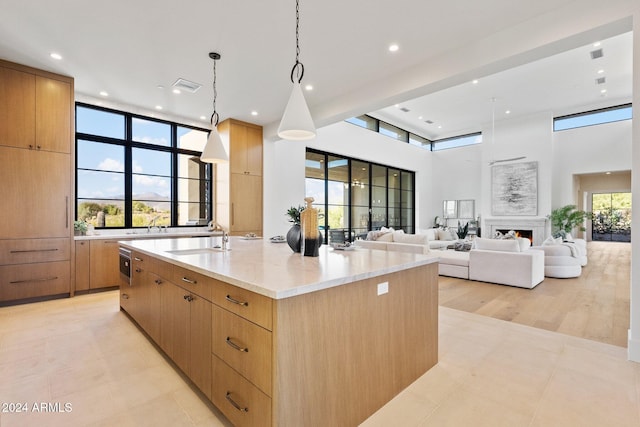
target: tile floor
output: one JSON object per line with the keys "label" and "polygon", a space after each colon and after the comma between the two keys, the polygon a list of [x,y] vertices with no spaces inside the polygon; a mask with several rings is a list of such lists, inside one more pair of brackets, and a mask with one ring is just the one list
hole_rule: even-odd
{"label": "tile floor", "polygon": [[[626,349],[442,307],[440,311],[440,362],[361,425],[368,427],[382,426],[640,426],[640,365],[626,361]],[[229,426],[216,409],[190,387],[119,309],[117,291],[26,305],[0,308],[0,426]],[[16,413],[1,412],[10,403],[27,404],[27,412]],[[49,412],[36,412],[33,406],[42,402],[50,405]],[[65,404],[70,404],[70,411],[65,412]]]}

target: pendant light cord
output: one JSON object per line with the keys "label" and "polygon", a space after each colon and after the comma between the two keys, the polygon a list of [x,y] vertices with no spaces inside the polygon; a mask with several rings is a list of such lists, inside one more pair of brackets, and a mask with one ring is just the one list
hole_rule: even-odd
{"label": "pendant light cord", "polygon": [[214,59],[213,70],[214,77],[213,80],[213,113],[211,117],[211,124],[214,126],[218,126],[219,116],[216,110],[216,103],[217,95],[216,82],[217,78],[216,67],[216,59]]}
{"label": "pendant light cord", "polygon": [[291,72],[291,80],[294,84],[294,74],[297,70],[298,83],[301,83],[304,73],[304,66],[299,60],[300,49],[299,44],[299,0],[296,0],[296,60]]}

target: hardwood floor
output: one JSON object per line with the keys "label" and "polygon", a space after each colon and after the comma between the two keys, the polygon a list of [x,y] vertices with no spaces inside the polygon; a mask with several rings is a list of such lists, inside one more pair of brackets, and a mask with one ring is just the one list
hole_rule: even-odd
{"label": "hardwood floor", "polygon": [[608,242],[588,242],[589,264],[584,267],[580,277],[569,279],[547,278],[533,290],[440,276],[439,287],[439,305],[486,316],[623,347],[627,347],[627,334],[630,316],[630,265],[631,247],[630,243]]}

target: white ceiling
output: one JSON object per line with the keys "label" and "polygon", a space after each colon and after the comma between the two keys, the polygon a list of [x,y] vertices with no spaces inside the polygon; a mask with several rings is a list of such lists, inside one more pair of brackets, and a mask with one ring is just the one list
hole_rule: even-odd
{"label": "white ceiling", "polygon": [[[295,2],[291,0],[194,0],[182,3],[164,0],[107,1],[69,0],[0,0],[0,58],[75,77],[77,98],[100,97],[99,91],[109,92],[104,105],[123,104],[152,112],[157,104],[163,106],[162,113],[205,127],[212,112],[212,61],[207,55],[212,50],[223,55],[217,66],[218,110],[221,120],[230,117],[272,127],[278,123],[290,92],[290,71],[295,59]],[[576,106],[631,98],[631,37],[627,35],[603,41],[607,99],[603,99],[593,82],[598,65],[588,58],[589,46],[493,76],[479,78],[478,85],[464,85],[410,101],[405,100],[434,91],[422,81],[408,81],[406,72],[430,68],[437,59],[479,40],[487,39],[511,28],[549,16],[567,14],[576,3],[571,0],[514,1],[510,0],[462,1],[408,0],[400,3],[380,0],[302,0],[300,7],[301,60],[305,66],[304,84],[313,84],[314,90],[305,94],[317,127],[400,102],[412,111],[401,117],[393,106],[375,112],[431,139],[464,130],[475,130],[490,117],[490,98],[496,97],[496,114],[507,107],[516,115],[538,110],[569,111]],[[204,85],[197,93],[173,94],[170,87],[179,77]],[[436,132],[433,125],[418,126],[416,114],[444,126]],[[390,43],[399,43],[399,51],[391,54],[387,49]],[[49,57],[51,51],[63,56],[59,62]]]}

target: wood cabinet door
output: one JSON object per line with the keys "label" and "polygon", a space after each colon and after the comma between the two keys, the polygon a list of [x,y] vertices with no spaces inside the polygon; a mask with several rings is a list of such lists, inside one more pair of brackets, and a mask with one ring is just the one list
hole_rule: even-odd
{"label": "wood cabinet door", "polygon": [[162,315],[161,320],[161,339],[160,346],[182,371],[188,375],[189,369],[190,322],[190,306],[185,296],[190,295],[189,292],[168,281],[166,285],[162,287],[161,298]]}
{"label": "wood cabinet door", "polygon": [[247,127],[246,144],[246,169],[248,174],[261,176],[263,167],[263,134],[261,128]]}
{"label": "wood cabinet door", "polygon": [[193,299],[190,303],[190,334],[189,377],[210,400],[211,397],[211,350],[212,328],[212,304],[208,301],[194,294]]}
{"label": "wood cabinet door", "polygon": [[4,183],[0,188],[0,200],[2,200],[2,221],[0,221],[0,238],[21,238],[70,237],[71,209],[70,193],[71,187],[70,155],[8,147],[0,147],[0,182]]}
{"label": "wood cabinet door", "polygon": [[252,232],[258,235],[262,235],[262,177],[258,176],[243,174],[231,174],[231,232],[236,233],[248,233]]}
{"label": "wood cabinet door", "polygon": [[83,241],[75,241],[75,291],[85,291],[89,289],[90,277],[90,245],[89,241]]}
{"label": "wood cabinet door", "polygon": [[40,76],[36,76],[35,81],[35,105],[36,117],[35,121],[36,149],[60,152],[65,153],[70,153],[71,139],[71,133],[72,95],[71,84],[61,81]]}
{"label": "wood cabinet door", "polygon": [[[28,148],[35,145],[35,75],[0,66],[0,145]],[[67,145],[71,141],[67,140]]]}
{"label": "wood cabinet door", "polygon": [[119,263],[119,246],[117,240],[91,240],[90,247],[90,289],[96,289],[108,287],[119,286],[120,282]]}
{"label": "wood cabinet door", "polygon": [[229,130],[229,146],[230,168],[230,173],[244,174],[247,170],[247,158],[246,154],[247,146],[247,128],[239,123],[231,122]]}

